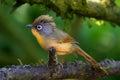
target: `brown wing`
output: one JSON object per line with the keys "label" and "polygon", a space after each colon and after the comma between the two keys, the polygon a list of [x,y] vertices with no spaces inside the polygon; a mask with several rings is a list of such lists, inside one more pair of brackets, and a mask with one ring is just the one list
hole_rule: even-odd
{"label": "brown wing", "polygon": [[61,43],[66,43],[70,42],[71,43],[78,44],[78,42],[73,39],[70,35],[65,32],[61,31],[63,30],[58,30],[58,28],[55,33],[57,38],[57,41]]}

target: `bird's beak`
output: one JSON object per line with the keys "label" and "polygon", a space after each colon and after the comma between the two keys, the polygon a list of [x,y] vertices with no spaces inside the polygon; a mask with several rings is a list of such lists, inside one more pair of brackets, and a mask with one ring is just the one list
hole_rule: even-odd
{"label": "bird's beak", "polygon": [[26,27],[33,28],[33,25],[31,24],[29,24],[25,26],[28,26]]}

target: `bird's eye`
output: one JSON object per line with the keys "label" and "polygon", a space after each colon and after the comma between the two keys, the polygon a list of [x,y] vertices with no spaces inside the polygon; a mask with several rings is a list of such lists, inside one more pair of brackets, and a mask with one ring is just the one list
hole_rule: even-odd
{"label": "bird's eye", "polygon": [[42,28],[42,26],[41,25],[37,25],[37,30],[41,30]]}

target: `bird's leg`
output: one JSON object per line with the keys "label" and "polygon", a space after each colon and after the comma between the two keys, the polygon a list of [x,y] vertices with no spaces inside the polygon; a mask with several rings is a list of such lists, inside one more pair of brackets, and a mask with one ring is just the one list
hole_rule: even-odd
{"label": "bird's leg", "polygon": [[56,51],[57,50],[53,47],[50,47],[49,50],[49,57],[48,66],[52,68],[55,68],[58,64],[57,56]]}
{"label": "bird's leg", "polygon": [[58,62],[57,58],[56,49],[54,47],[50,47],[49,50],[49,56],[48,67],[50,71],[50,77],[54,76],[54,75],[59,73],[60,67],[58,66]]}

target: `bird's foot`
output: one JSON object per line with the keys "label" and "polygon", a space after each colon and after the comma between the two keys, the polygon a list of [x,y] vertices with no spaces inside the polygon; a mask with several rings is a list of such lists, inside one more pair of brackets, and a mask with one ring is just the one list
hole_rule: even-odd
{"label": "bird's foot", "polygon": [[56,49],[54,47],[50,47],[49,50],[49,57],[48,66],[51,67],[56,67],[56,66],[58,63],[56,52]]}

